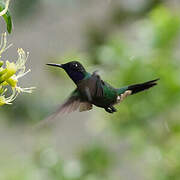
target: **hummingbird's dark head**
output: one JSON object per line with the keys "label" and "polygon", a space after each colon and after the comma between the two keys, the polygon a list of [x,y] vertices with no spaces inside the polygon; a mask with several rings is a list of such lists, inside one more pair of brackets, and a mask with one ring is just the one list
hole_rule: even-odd
{"label": "hummingbird's dark head", "polygon": [[82,64],[77,61],[73,61],[63,64],[56,64],[48,63],[47,65],[60,67],[64,69],[71,79],[76,83],[81,80],[84,79],[87,73],[85,69],[82,65]]}

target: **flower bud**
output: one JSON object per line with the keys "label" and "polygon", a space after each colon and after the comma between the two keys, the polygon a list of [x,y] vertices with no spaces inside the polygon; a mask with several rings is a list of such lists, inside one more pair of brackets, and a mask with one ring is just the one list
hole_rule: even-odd
{"label": "flower bud", "polygon": [[0,66],[1,68],[4,62],[2,61],[0,61]]}
{"label": "flower bud", "polygon": [[6,104],[6,101],[4,96],[0,96],[0,106],[4,106],[2,105]]}
{"label": "flower bud", "polygon": [[16,87],[18,80],[11,78],[10,78],[5,81],[12,87]]}
{"label": "flower bud", "polygon": [[6,71],[0,78],[0,83],[1,83],[7,80],[16,73],[16,65],[13,63],[8,62],[10,61],[6,61]]}
{"label": "flower bud", "polygon": [[7,69],[0,68],[0,76],[1,76],[7,72]]}

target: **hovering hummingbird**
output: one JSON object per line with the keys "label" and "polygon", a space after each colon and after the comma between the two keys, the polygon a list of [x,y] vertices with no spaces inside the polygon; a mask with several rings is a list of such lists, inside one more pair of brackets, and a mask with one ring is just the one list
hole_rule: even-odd
{"label": "hovering hummingbird", "polygon": [[103,108],[109,113],[113,113],[117,111],[114,106],[114,105],[119,103],[124,100],[127,96],[132,95],[137,93],[148,89],[156,85],[157,85],[157,79],[143,83],[130,85],[125,87],[119,88],[115,88],[113,87],[109,84],[101,79],[101,78],[97,73],[97,71],[93,72],[92,74],[86,71],[82,64],[77,61],[74,61],[63,64],[59,64],[49,63],[46,65],[59,67],[65,70],[66,72],[76,85],[76,89],[72,92],[68,99],[61,105],[57,111],[57,113],[64,112],[71,113],[69,112],[75,111],[79,109],[80,112],[90,110],[92,109],[93,105]]}

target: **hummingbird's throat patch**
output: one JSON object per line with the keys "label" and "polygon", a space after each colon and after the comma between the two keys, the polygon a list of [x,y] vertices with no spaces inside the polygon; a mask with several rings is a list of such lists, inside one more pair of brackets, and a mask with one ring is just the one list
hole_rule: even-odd
{"label": "hummingbird's throat patch", "polygon": [[123,94],[122,94],[117,97],[117,103],[119,103],[123,101],[127,96],[131,95],[132,91],[130,90],[125,91]]}

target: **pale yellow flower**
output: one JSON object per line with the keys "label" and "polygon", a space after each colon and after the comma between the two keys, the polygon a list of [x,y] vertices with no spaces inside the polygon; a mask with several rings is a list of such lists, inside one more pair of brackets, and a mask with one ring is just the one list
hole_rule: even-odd
{"label": "pale yellow flower", "polygon": [[8,48],[12,46],[12,44],[9,44],[7,47],[7,36],[6,31],[4,34],[3,32],[1,36],[0,49],[0,58],[2,54],[2,53],[6,51]]}
{"label": "pale yellow flower", "polygon": [[0,106],[7,104],[12,104],[13,100],[14,101],[18,94],[15,90],[14,88],[12,92],[12,93],[9,97],[5,97],[4,93],[6,92],[6,89],[5,89],[3,94],[0,96]]}
{"label": "pale yellow flower", "polygon": [[[21,48],[19,48],[17,52],[18,52],[18,58],[16,62],[10,62],[7,60],[5,64],[7,66],[3,67],[4,62],[2,61],[0,61],[0,106],[4,105],[5,104],[11,104],[17,96],[18,94],[22,92],[31,93],[35,87],[23,88],[18,85],[18,79],[24,76],[29,72],[30,72],[30,69],[26,71],[26,67],[25,65],[28,58],[29,53],[25,53],[23,49]],[[6,32],[1,36],[0,51],[0,58],[2,54],[2,53],[8,49],[11,45],[7,46]],[[5,92],[6,94],[7,90],[6,86],[8,86],[11,88],[12,92],[10,96],[6,97]]]}
{"label": "pale yellow flower", "polygon": [[19,49],[18,50],[18,55],[19,55],[18,59],[15,63],[16,72],[12,77],[7,80],[7,82],[19,92],[19,93],[22,92],[32,93],[33,89],[35,89],[35,87],[26,88],[22,88],[19,86],[18,85],[18,79],[24,76],[31,71],[30,69],[26,71],[26,69],[25,64],[28,58],[29,53],[25,53],[23,49],[21,48]]}

